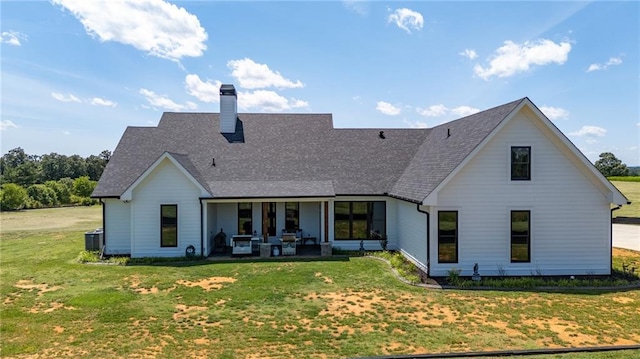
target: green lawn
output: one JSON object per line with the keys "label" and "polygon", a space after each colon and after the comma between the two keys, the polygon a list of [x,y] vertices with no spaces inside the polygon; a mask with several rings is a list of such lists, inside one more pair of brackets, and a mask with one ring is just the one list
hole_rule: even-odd
{"label": "green lawn", "polygon": [[[528,291],[454,291],[428,290],[404,284],[395,277],[384,262],[364,257],[347,258],[343,260],[295,262],[242,262],[228,263],[194,262],[185,265],[121,266],[78,264],[75,259],[84,246],[84,232],[100,226],[101,208],[42,210],[0,214],[0,351],[1,358],[104,357],[132,357],[301,358],[334,358],[399,354],[608,345],[627,345],[640,343],[640,291],[580,292],[557,293]],[[570,355],[565,358],[633,358],[638,352]],[[628,251],[622,254],[638,262],[640,253]]]}
{"label": "green lawn", "polygon": [[640,182],[616,181],[611,181],[627,198],[633,204],[624,206],[623,205],[621,209],[614,211],[614,217],[631,217],[640,218]]}

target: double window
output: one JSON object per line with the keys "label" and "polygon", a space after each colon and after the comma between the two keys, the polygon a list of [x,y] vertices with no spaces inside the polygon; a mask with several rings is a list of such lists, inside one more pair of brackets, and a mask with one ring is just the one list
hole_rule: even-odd
{"label": "double window", "polygon": [[177,205],[174,204],[170,205],[161,205],[161,229],[161,247],[177,247],[178,223],[178,214]]}
{"label": "double window", "polygon": [[512,146],[511,149],[511,181],[531,181],[531,146]]}
{"label": "double window", "polygon": [[334,203],[335,214],[334,219],[334,231],[336,240],[365,239],[382,239],[386,234],[386,201],[359,201],[357,202],[339,201]]}
{"label": "double window", "polygon": [[511,229],[510,233],[511,253],[511,262],[530,262],[530,252],[531,248],[530,243],[531,235],[530,231],[531,217],[530,211],[511,211]]}
{"label": "double window", "polygon": [[458,211],[438,211],[438,263],[458,263]]}
{"label": "double window", "polygon": [[238,229],[237,233],[247,235],[252,234],[252,203],[248,202],[242,202],[238,204]]}

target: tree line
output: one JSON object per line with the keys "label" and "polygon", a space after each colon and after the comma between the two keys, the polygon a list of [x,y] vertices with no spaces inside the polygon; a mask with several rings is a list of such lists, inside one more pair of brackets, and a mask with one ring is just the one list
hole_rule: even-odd
{"label": "tree line", "polygon": [[78,155],[69,156],[53,153],[42,155],[28,155],[22,148],[18,147],[9,151],[0,158],[0,210],[16,210],[24,208],[34,208],[51,207],[67,205],[90,205],[98,202],[90,197],[111,156],[111,151],[105,150],[98,155],[92,155],[85,158]]}

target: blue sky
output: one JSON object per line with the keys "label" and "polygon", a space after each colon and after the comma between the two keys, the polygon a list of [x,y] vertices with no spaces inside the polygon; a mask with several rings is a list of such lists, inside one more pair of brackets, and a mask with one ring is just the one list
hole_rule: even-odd
{"label": "blue sky", "polygon": [[1,151],[22,147],[28,154],[58,153],[88,155],[114,149],[126,126],[156,126],[163,111],[218,112],[219,83],[233,83],[239,92],[239,112],[269,112],[332,113],[335,127],[429,127],[527,96],[594,162],[602,151],[611,151],[629,165],[640,165],[640,2],[384,2],[380,1],[282,2],[224,2],[144,0],[114,1],[55,0],[51,2],[23,1],[1,1]]}

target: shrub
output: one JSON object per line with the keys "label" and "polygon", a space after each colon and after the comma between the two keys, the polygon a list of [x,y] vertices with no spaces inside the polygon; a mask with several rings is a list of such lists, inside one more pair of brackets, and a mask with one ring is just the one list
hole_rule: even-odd
{"label": "shrub", "polygon": [[97,183],[98,182],[90,180],[88,176],[81,176],[83,177],[76,178],[73,183],[73,194],[80,197],[90,197]]}
{"label": "shrub", "polygon": [[451,268],[451,269],[447,271],[447,280],[449,284],[459,286],[462,282],[462,281],[460,277],[461,270],[454,267]]}
{"label": "shrub", "polygon": [[100,260],[100,255],[99,251],[86,251],[86,250],[80,252],[76,260],[80,263],[97,262],[101,261]]}
{"label": "shrub", "polygon": [[8,183],[4,185],[0,191],[0,208],[3,210],[18,210],[24,208],[29,197],[26,190],[22,187],[16,184],[12,183]]}
{"label": "shrub", "polygon": [[52,189],[56,194],[58,204],[70,204],[71,202],[70,195],[71,197],[71,187],[67,186],[64,182],[60,181],[54,181],[45,181],[44,185]]}
{"label": "shrub", "polygon": [[39,202],[43,206],[54,206],[58,203],[57,197],[55,191],[43,184],[35,184],[27,187],[27,193],[34,201]]}

